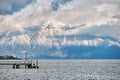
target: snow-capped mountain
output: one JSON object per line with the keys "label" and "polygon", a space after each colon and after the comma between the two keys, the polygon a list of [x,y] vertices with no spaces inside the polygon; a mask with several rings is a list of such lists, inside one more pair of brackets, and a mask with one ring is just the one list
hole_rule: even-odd
{"label": "snow-capped mountain", "polygon": [[[20,57],[21,51],[26,50],[31,58],[96,58],[95,56],[98,54],[99,56],[98,58],[113,58],[119,55],[120,49],[120,39],[108,36],[103,36],[87,35],[82,33],[78,35],[76,34],[68,35],[67,32],[71,33],[70,32],[70,31],[75,29],[79,27],[76,27],[76,28],[69,26],[61,25],[61,24],[56,27],[54,27],[52,23],[48,22],[50,23],[46,22],[48,23],[44,23],[43,26],[33,26],[26,28],[25,27],[23,31],[16,30],[18,31],[9,32],[5,32],[0,35],[0,46],[2,50],[1,49],[1,54],[10,54],[19,55]],[[105,56],[106,53],[109,56]],[[56,32],[53,30],[57,30]],[[88,29],[87,27],[86,29]],[[117,55],[114,55],[115,54]]]}
{"label": "snow-capped mountain", "polygon": [[[16,9],[12,10],[15,3],[11,2],[8,7],[2,6],[1,4],[0,12],[0,55],[10,54],[22,57],[21,52],[22,51],[27,51],[30,58],[38,58],[42,59],[48,58],[46,59],[55,58],[63,58],[68,59],[75,58],[102,58],[119,59],[120,57],[120,30],[119,32],[120,26],[120,13],[118,4],[114,4],[116,3],[115,1],[112,5],[111,2],[104,2],[104,1],[99,4],[95,1],[94,0],[89,3],[89,1],[83,0],[85,1],[73,0],[49,0],[51,1],[45,0],[35,0],[27,2],[28,1],[24,0],[24,7],[21,7],[16,0],[16,4],[18,4]],[[1,9],[2,8],[6,8],[7,11]],[[89,7],[84,5],[86,4],[90,5],[89,6]],[[8,8],[10,5],[10,9]]]}

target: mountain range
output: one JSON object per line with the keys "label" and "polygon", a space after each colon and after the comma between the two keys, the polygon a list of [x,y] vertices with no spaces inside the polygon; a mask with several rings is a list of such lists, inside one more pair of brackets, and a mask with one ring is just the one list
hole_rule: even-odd
{"label": "mountain range", "polygon": [[[85,32],[81,32],[81,34],[77,35],[79,34],[69,35],[68,36],[68,32],[70,34],[71,31],[77,28],[79,28],[79,26],[77,27],[71,27],[69,24],[68,26],[61,24],[56,27],[53,27],[52,23],[48,23],[47,21],[47,25],[45,22],[44,26],[31,26],[27,28],[23,28],[25,29],[22,31],[16,30],[18,31],[6,32],[0,34],[0,42],[1,54],[11,54],[19,56],[23,58],[23,56],[20,52],[26,50],[30,58],[50,59],[107,59],[112,59],[116,58],[119,59],[120,57],[120,39],[110,36],[105,36],[89,34],[85,34]],[[88,28],[86,29],[90,29],[92,28]],[[105,25],[104,27],[106,27]],[[85,28],[84,30],[86,30]]]}
{"label": "mountain range", "polygon": [[21,53],[25,50],[28,54],[28,57],[32,59],[120,59],[120,9],[120,5],[117,3],[120,3],[118,0],[108,0],[110,1],[104,0],[103,1],[97,0],[91,0],[93,1],[85,0],[48,0],[15,0],[11,0],[7,3],[5,0],[1,0],[3,1],[0,1],[0,55],[5,56],[3,55],[8,55],[17,56],[23,58],[24,58],[24,54]]}

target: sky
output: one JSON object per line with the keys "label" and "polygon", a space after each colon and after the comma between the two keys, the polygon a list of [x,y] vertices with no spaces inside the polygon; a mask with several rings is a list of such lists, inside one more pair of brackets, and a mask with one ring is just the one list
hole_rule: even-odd
{"label": "sky", "polygon": [[6,54],[10,54],[18,56],[21,56],[21,51],[26,51],[29,53],[29,57],[34,58],[44,58],[52,59],[54,58],[69,59],[74,58],[72,59],[81,58],[120,58],[120,0],[8,0],[0,0],[0,49],[1,47],[0,53],[1,55]]}

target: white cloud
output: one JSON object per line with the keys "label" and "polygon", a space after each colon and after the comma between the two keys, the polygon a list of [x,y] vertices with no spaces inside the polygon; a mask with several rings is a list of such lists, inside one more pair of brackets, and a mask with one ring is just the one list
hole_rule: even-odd
{"label": "white cloud", "polygon": [[[88,26],[99,25],[103,24],[107,24],[106,21],[107,19],[112,17],[113,16],[117,13],[119,8],[118,7],[116,4],[112,4],[106,3],[108,4],[103,3],[102,5],[97,5],[96,1],[91,1],[91,4],[88,4],[89,1],[83,1],[75,0],[71,2],[67,5],[62,6],[61,9],[61,10],[55,12],[50,10],[52,9],[49,7],[51,6],[51,2],[46,0],[41,0],[43,1],[37,0],[37,3],[29,5],[24,9],[15,14],[10,16],[6,16],[2,17],[2,23],[0,25],[3,26],[9,27],[10,25],[10,29],[12,27],[18,26],[18,24],[20,29],[20,25],[22,27],[32,26],[35,25],[39,25],[43,24],[40,22],[49,21],[54,21],[54,25],[60,24],[55,22],[61,22],[65,24],[70,24],[74,25],[79,24],[83,24],[83,23],[87,25]],[[107,16],[103,16],[103,13],[105,12]],[[75,16],[74,14],[75,12]]]}
{"label": "white cloud", "polygon": [[120,43],[119,42],[109,41],[108,42],[109,46],[111,46],[116,45],[120,47]]}
{"label": "white cloud", "polygon": [[[118,15],[120,15],[119,7],[116,2],[120,2],[117,0],[102,0],[104,1],[96,0],[91,0],[93,1],[85,0],[75,0],[66,5],[62,5],[58,11],[52,11],[51,8],[51,1],[45,0],[38,0],[33,4],[31,4],[22,9],[22,10],[15,13],[11,15],[0,15],[0,34],[1,34],[8,31],[10,32],[17,31],[24,32],[26,27],[27,28],[33,26],[37,26],[43,28],[47,28],[45,27],[49,25],[47,24],[52,24],[52,26],[50,30],[48,31],[47,31],[43,29],[39,31],[39,35],[36,41],[36,44],[41,44],[45,45],[47,41],[48,45],[52,45],[52,39],[49,39],[48,37],[50,34],[53,38],[55,30],[57,30],[57,32],[60,32],[56,35],[66,35],[81,34],[81,33],[89,28],[98,26],[103,25],[109,25],[120,24],[119,22],[118,24],[119,19],[117,18],[113,18],[113,16]],[[30,44],[30,36],[26,35],[27,37],[26,39],[25,36],[21,35],[20,36],[12,37],[11,40],[12,38],[11,42],[15,43],[21,43]],[[79,42],[79,45],[96,45],[100,43],[99,40],[95,40],[91,41],[84,40]],[[70,27],[71,29],[66,31],[62,29],[64,27],[68,25],[72,25]],[[69,45],[74,44],[70,41],[68,41],[68,43]],[[7,9],[11,10],[10,9],[9,4],[8,6],[9,8],[7,8],[7,5],[6,6]],[[109,32],[114,33],[116,31],[111,31]],[[80,26],[81,24],[85,24],[84,26]],[[2,41],[1,44],[6,43],[3,41]],[[104,34],[108,33],[108,32],[104,32]],[[120,34],[118,31],[117,34]],[[54,29],[51,29],[53,28],[54,26]],[[109,34],[110,36],[112,35],[110,34]],[[4,41],[5,38],[3,38]],[[57,42],[56,45],[58,45]],[[22,0],[25,1],[27,0]],[[96,33],[95,35],[97,35]],[[6,41],[7,39],[5,40]],[[22,41],[19,41],[20,40]]]}
{"label": "white cloud", "polygon": [[91,53],[85,53],[80,55],[82,57],[90,57],[91,55]]}
{"label": "white cloud", "polygon": [[9,45],[15,47],[15,45],[30,45],[30,39],[28,35],[17,35],[19,36],[6,37],[5,37],[0,40],[0,44],[3,45]]}
{"label": "white cloud", "polygon": [[56,51],[58,52],[53,53],[52,52],[50,56],[54,57],[58,57],[63,58],[67,57],[67,55],[60,52],[60,51]]}
{"label": "white cloud", "polygon": [[118,9],[119,6],[115,4],[104,4],[96,6],[97,10],[100,14],[101,15],[105,17],[113,17],[111,16],[115,15],[119,8]]}
{"label": "white cloud", "polygon": [[86,40],[75,40],[77,41],[71,40],[67,40],[66,45],[74,45],[81,46],[79,45],[90,46],[97,46],[105,41],[102,39],[97,38],[99,39]]}

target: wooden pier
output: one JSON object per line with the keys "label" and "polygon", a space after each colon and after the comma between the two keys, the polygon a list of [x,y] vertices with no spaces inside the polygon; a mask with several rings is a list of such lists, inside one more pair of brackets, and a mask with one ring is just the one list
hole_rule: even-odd
{"label": "wooden pier", "polygon": [[[33,68],[38,69],[39,68],[38,63],[38,61],[32,61],[32,60],[27,62],[18,60],[19,61],[15,60],[17,61],[13,60],[15,61],[2,60],[1,62],[0,60],[0,65],[12,65],[14,69],[15,68],[20,68],[21,65],[24,65],[26,69],[27,68]],[[35,62],[35,63],[34,64],[34,62]]]}

